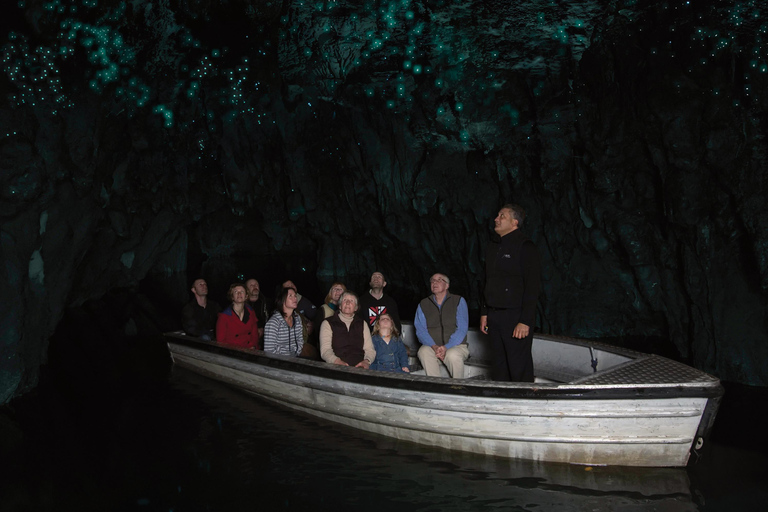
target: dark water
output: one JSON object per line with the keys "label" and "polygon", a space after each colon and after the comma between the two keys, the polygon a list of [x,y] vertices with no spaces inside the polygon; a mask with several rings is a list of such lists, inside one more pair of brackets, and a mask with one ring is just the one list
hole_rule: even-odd
{"label": "dark water", "polygon": [[[441,511],[491,510],[626,511],[724,511],[765,510],[768,505],[766,451],[715,443],[702,463],[690,469],[661,469],[595,468],[506,460],[453,453],[385,439],[303,416],[259,400],[182,369],[175,369],[170,380],[148,382],[107,395],[94,393],[81,403],[52,392],[28,401],[35,405],[15,404],[0,417],[2,472],[0,510],[147,510],[180,511],[265,510],[408,510]],[[745,404],[748,412],[761,404]]]}

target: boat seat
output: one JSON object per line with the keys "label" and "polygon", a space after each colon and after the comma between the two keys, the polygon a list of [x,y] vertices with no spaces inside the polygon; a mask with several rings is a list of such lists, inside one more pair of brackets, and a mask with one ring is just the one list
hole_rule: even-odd
{"label": "boat seat", "polygon": [[[491,380],[492,366],[490,361],[470,356],[465,363],[465,379],[470,380]],[[542,369],[536,369],[535,382],[556,383],[570,382],[582,376],[561,371],[549,371]],[[417,357],[410,356],[409,359],[409,366],[413,374],[420,375],[424,375],[424,370]],[[450,377],[445,366],[441,365],[441,377],[448,378]]]}
{"label": "boat seat", "polygon": [[[491,361],[479,359],[474,359],[470,356],[465,363],[465,374],[467,379],[482,380],[491,380],[492,368]],[[561,371],[549,371],[535,367],[536,374],[535,379],[536,382],[562,383],[572,381],[582,376]]]}

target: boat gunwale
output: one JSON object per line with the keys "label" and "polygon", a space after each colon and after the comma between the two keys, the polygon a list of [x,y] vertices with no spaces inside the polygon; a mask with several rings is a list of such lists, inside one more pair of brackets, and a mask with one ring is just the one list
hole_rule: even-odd
{"label": "boat gunwale", "polygon": [[[356,368],[333,365],[323,362],[266,353],[262,351],[221,345],[176,332],[164,334],[176,343],[227,357],[298,373],[354,383],[370,384],[380,387],[453,395],[511,399],[612,399],[658,399],[684,397],[689,398],[714,398],[722,396],[724,391],[720,381],[712,376],[712,381],[702,382],[674,383],[590,384],[558,383],[529,383],[489,381],[469,379],[457,380],[417,375],[373,371]],[[644,357],[659,357],[632,351],[617,351],[621,355],[631,352],[639,359]],[[541,336],[552,341],[572,342],[569,338]],[[591,346],[582,341],[580,345]]]}

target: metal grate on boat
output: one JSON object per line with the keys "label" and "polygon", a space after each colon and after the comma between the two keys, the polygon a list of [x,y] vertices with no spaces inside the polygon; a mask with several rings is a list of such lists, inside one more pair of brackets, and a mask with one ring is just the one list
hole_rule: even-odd
{"label": "metal grate on boat", "polygon": [[678,362],[662,357],[651,355],[650,356],[633,360],[614,367],[573,381],[574,384],[614,385],[651,384],[675,384],[710,383],[718,381],[715,377]]}

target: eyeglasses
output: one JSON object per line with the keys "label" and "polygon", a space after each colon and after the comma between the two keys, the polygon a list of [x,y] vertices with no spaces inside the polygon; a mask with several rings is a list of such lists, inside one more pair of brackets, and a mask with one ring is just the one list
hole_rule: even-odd
{"label": "eyeglasses", "polygon": [[432,284],[440,282],[446,283],[448,282],[444,279],[442,278],[432,278],[434,279],[430,279],[430,284]]}

